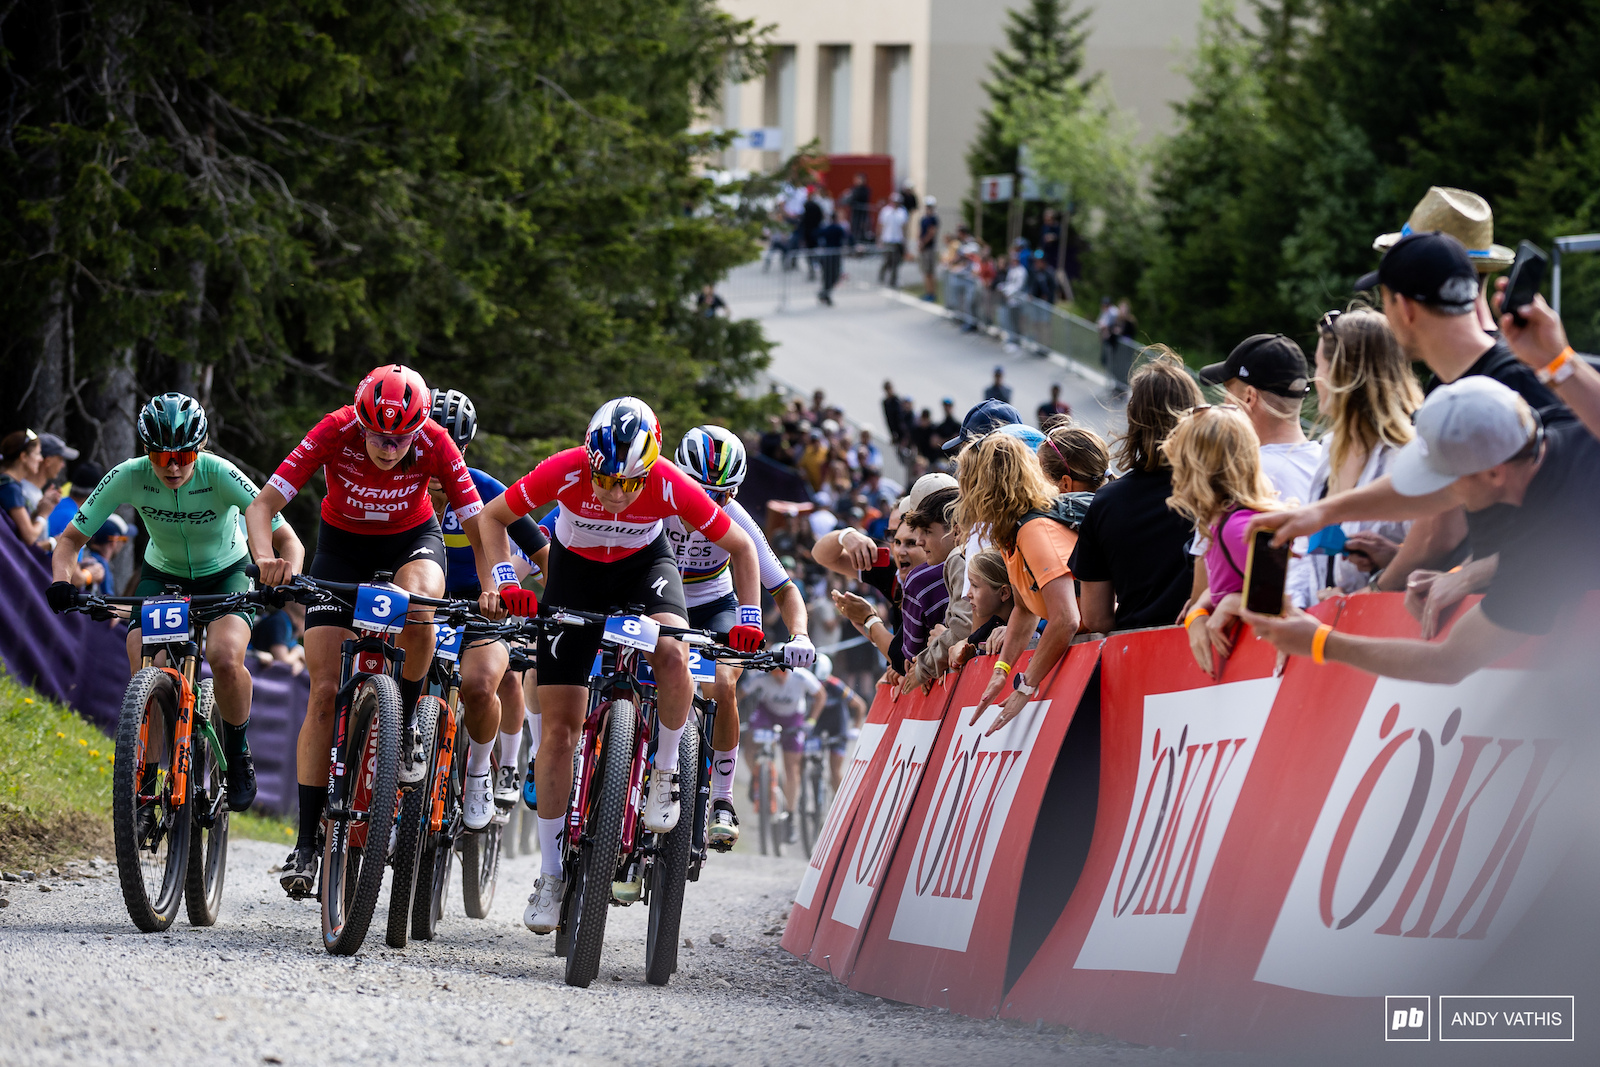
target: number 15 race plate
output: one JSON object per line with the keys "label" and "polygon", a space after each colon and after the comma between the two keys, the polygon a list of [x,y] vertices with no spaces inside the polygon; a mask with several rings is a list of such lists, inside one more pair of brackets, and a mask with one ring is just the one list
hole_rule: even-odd
{"label": "number 15 race plate", "polygon": [[143,644],[164,644],[190,641],[189,602],[187,597],[153,597],[145,600],[139,609],[142,633],[141,640]]}

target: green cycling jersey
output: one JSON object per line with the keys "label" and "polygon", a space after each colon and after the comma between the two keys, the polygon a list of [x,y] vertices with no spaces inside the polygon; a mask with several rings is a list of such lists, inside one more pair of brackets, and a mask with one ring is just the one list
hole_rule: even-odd
{"label": "green cycling jersey", "polygon": [[[152,567],[167,574],[196,580],[216,573],[248,555],[248,543],[239,517],[260,491],[254,483],[232,463],[210,452],[199,453],[190,479],[178,489],[171,489],[161,480],[147,456],[128,460],[115,467],[102,479],[71,521],[76,530],[91,538],[118,505],[129,504],[136,508],[150,537],[144,560]],[[282,517],[275,515],[272,529],[282,527]]]}

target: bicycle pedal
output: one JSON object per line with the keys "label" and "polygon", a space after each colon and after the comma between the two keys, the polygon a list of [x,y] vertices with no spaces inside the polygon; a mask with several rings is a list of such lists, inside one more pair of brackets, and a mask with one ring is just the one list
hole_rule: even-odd
{"label": "bicycle pedal", "polygon": [[612,897],[614,902],[626,905],[639,901],[642,895],[642,878],[628,882],[612,882]]}

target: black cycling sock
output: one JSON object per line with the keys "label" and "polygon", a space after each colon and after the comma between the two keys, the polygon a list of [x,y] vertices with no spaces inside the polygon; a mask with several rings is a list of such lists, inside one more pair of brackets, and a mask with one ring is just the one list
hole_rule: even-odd
{"label": "black cycling sock", "polygon": [[296,848],[316,848],[316,839],[327,797],[327,786],[310,786],[299,783],[298,788],[299,812],[299,827]]}
{"label": "black cycling sock", "polygon": [[248,722],[237,725],[222,721],[222,742],[224,755],[230,763],[238,759],[242,759],[249,751],[247,735]]}
{"label": "black cycling sock", "polygon": [[403,716],[409,718],[414,711],[426,682],[426,677],[414,681],[401,677],[399,684],[400,693],[402,700],[402,708]]}

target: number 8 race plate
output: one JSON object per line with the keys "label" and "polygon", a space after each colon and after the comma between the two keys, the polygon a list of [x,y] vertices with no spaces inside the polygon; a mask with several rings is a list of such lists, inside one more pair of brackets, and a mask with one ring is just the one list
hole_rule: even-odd
{"label": "number 8 race plate", "polygon": [[636,616],[613,616],[605,621],[603,639],[609,642],[650,652],[656,649],[660,631],[659,624],[648,618]]}

